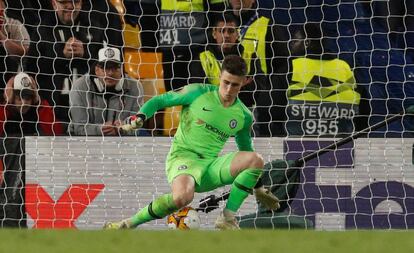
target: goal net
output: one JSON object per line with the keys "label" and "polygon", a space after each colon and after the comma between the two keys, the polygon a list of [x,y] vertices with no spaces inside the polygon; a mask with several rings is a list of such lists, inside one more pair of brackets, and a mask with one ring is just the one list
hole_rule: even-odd
{"label": "goal net", "polygon": [[[262,182],[280,199],[281,209],[268,212],[250,195],[237,214],[242,228],[296,228],[326,230],[365,229],[410,229],[414,227],[414,193],[413,146],[414,119],[407,109],[414,104],[414,5],[403,1],[314,0],[310,1],[292,0],[271,1],[203,0],[182,1],[152,0],[88,0],[14,1],[0,1],[0,49],[2,61],[0,127],[0,226],[9,227],[101,229],[104,223],[129,218],[157,197],[170,191],[165,172],[165,161],[179,123],[181,107],[166,108],[147,121],[142,129],[129,135],[117,131],[117,126],[151,97],[171,91],[177,91],[191,82],[218,84],[223,55],[238,54],[246,61],[249,79],[239,96],[254,116],[252,134],[255,150],[263,156],[266,163]],[[209,213],[199,211],[202,229],[211,229],[226,201],[220,201],[218,207]],[[307,159],[302,158],[362,130],[367,133],[339,144],[323,154]],[[207,193],[197,193],[191,206],[197,208],[200,200],[211,194],[220,196],[230,190],[230,186]],[[139,226],[143,229],[167,229],[166,218]],[[222,154],[237,150],[235,139],[231,136]],[[111,48],[111,53],[101,48]]]}

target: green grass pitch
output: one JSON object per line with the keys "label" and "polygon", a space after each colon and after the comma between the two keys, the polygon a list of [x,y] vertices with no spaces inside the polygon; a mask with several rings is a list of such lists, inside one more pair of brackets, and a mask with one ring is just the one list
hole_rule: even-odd
{"label": "green grass pitch", "polygon": [[295,230],[290,231],[278,230],[209,231],[145,231],[141,230],[129,231],[88,231],[66,230],[19,230],[1,229],[0,234],[0,252],[54,252],[71,253],[86,252],[90,253],[100,252],[118,252],[122,253],[135,252],[208,253],[224,252],[228,253],[255,252],[271,253],[276,252],[290,253],[297,252],[330,252],[334,253],[377,252],[397,253],[402,252],[414,252],[414,233],[410,231],[358,231],[336,232],[326,232]]}

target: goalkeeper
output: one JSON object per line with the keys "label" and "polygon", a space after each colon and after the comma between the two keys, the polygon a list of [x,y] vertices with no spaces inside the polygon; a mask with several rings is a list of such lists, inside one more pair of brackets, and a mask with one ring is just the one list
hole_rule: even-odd
{"label": "goalkeeper", "polygon": [[[224,209],[215,222],[216,229],[239,229],[235,215],[248,195],[253,191],[257,199],[270,209],[276,209],[278,205],[278,199],[268,191],[261,187],[253,189],[261,175],[264,165],[263,158],[257,153],[253,151],[251,136],[252,114],[238,98],[239,91],[245,85],[246,77],[246,63],[240,56],[230,55],[225,58],[222,65],[219,86],[204,84],[191,84],[176,92],[171,91],[165,94],[154,97],[145,103],[137,115],[129,118],[127,124],[121,127],[125,130],[133,130],[141,127],[146,119],[153,116],[156,111],[167,107],[183,105],[179,126],[166,161],[166,170],[168,181],[171,185],[172,192],[159,197],[130,218],[117,222],[107,222],[103,228],[109,229],[132,228],[149,221],[162,218],[191,203],[195,192],[207,192],[226,185],[231,185],[230,195]],[[239,150],[220,157],[218,156],[230,136],[234,136]]]}

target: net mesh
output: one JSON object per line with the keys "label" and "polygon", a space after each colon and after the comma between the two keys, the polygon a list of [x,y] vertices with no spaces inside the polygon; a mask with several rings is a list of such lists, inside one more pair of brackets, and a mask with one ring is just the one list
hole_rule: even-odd
{"label": "net mesh", "polygon": [[[20,1],[0,0],[0,93],[0,134],[2,142],[0,156],[0,225],[7,227],[100,229],[105,222],[129,217],[160,195],[170,191],[165,174],[165,159],[177,128],[182,107],[166,108],[147,121],[141,130],[128,135],[116,131],[125,118],[136,113],[142,104],[153,96],[180,89],[191,82],[218,84],[223,55],[238,54],[247,62],[249,80],[239,96],[255,117],[252,134],[256,151],[263,155],[266,163],[262,181],[281,201],[281,208],[275,212],[267,211],[250,196],[239,212],[241,228],[299,228],[332,230],[355,229],[408,229],[414,227],[413,152],[413,120],[406,109],[414,103],[414,4],[408,1],[307,0],[257,1],[218,0],[166,1],[140,0],[84,0]],[[368,129],[367,136],[339,145],[330,152],[303,163],[294,163],[299,159],[332,143],[363,129]],[[203,228],[213,228],[215,218],[225,202],[221,200],[220,207],[209,213],[199,212]],[[163,229],[167,227],[164,219],[141,226],[148,229]],[[369,128],[398,113],[402,116],[379,127]],[[237,149],[232,137],[223,154]],[[211,193],[197,194],[192,204],[196,208],[199,200]],[[217,196],[230,190],[226,187],[213,192]],[[99,50],[108,47],[114,49],[111,54]],[[117,48],[121,64],[109,65],[117,60]],[[28,78],[17,74],[22,71],[28,74]]]}

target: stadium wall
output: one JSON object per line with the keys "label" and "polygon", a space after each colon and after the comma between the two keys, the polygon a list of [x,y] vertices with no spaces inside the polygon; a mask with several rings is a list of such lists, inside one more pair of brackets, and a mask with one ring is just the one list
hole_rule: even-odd
{"label": "stadium wall", "polygon": [[[25,159],[26,167],[26,200],[27,224],[29,228],[58,228],[69,227],[83,229],[100,229],[105,221],[129,217],[160,194],[170,192],[165,177],[164,161],[172,139],[167,137],[110,138],[26,137]],[[304,166],[301,175],[301,184],[287,214],[305,217],[313,221],[316,229],[331,230],[356,229],[401,229],[414,228],[414,200],[413,139],[372,139],[358,139],[358,140],[311,161]],[[265,160],[278,159],[295,159],[311,151],[316,150],[332,142],[328,139],[304,139],[254,138],[256,150],[264,156]],[[212,228],[218,209],[207,215],[200,214],[203,228]],[[244,215],[256,212],[256,204],[251,196],[241,209],[240,215]],[[147,229],[166,229],[165,220],[160,220],[142,226]],[[223,152],[234,150],[235,144],[232,140]],[[197,194],[193,206],[197,205],[198,200],[208,194]],[[216,194],[225,191],[221,188]]]}

